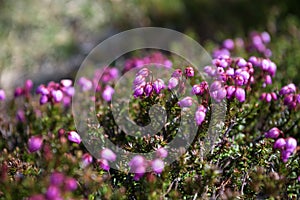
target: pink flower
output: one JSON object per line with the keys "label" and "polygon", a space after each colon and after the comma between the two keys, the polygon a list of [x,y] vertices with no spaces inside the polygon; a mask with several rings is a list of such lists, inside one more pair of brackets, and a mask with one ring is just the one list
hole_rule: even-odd
{"label": "pink flower", "polygon": [[153,88],[157,94],[159,94],[161,90],[165,88],[165,85],[163,80],[162,79],[158,79],[154,81],[153,84]]}
{"label": "pink flower", "polygon": [[162,172],[164,168],[164,162],[160,159],[156,159],[151,162],[151,166],[154,172],[158,174],[162,173]]}
{"label": "pink flower", "polygon": [[265,137],[267,138],[271,138],[275,139],[278,138],[281,132],[277,127],[273,127],[273,128],[269,130],[269,131],[265,133]]}
{"label": "pink flower", "polygon": [[61,101],[62,101],[63,97],[63,92],[60,90],[53,90],[52,89],[51,94],[55,102],[57,103]]}
{"label": "pink flower", "polygon": [[291,152],[292,152],[296,149],[297,145],[297,141],[293,138],[292,137],[288,137],[287,139],[286,137],[286,141],[285,150]]}
{"label": "pink flower", "polygon": [[107,148],[106,148],[102,150],[100,154],[101,158],[109,161],[115,161],[116,159],[116,154],[111,150]]}
{"label": "pink flower", "polygon": [[281,138],[280,138],[276,140],[273,147],[275,148],[273,149],[283,149],[285,147],[286,143],[285,139]]}
{"label": "pink flower", "polygon": [[198,126],[202,124],[205,119],[206,113],[200,110],[197,110],[195,113],[195,119],[196,123]]}
{"label": "pink flower", "polygon": [[144,88],[145,94],[147,97],[150,96],[153,90],[153,87],[151,82],[148,82],[145,86]]}
{"label": "pink flower", "polygon": [[194,75],[194,69],[191,67],[187,67],[185,70],[185,75],[188,77],[193,77]]}
{"label": "pink flower", "polygon": [[40,150],[43,144],[43,140],[41,136],[32,136],[28,141],[28,148],[31,153]]}
{"label": "pink flower", "polygon": [[85,153],[84,155],[83,153],[82,160],[82,167],[84,168],[91,164],[93,162],[93,158],[89,153]]}
{"label": "pink flower", "polygon": [[103,159],[98,159],[97,162],[103,170],[109,171],[108,170],[110,169],[109,162],[107,160]]}
{"label": "pink flower", "polygon": [[168,154],[168,152],[165,148],[161,147],[157,149],[156,152],[156,156],[160,158],[166,158]]}
{"label": "pink flower", "polygon": [[50,177],[50,183],[53,185],[57,186],[61,186],[65,178],[64,174],[59,172],[53,172]]}
{"label": "pink flower", "polygon": [[92,81],[91,81],[84,77],[81,77],[78,81],[78,85],[81,86],[82,91],[87,91],[92,89],[93,85]]}
{"label": "pink flower", "polygon": [[102,94],[102,98],[106,101],[108,102],[112,100],[112,97],[114,93],[114,90],[111,86],[107,85],[104,90]]}
{"label": "pink flower", "polygon": [[45,194],[47,198],[47,200],[55,200],[62,199],[61,196],[60,190],[57,186],[51,185],[47,188],[46,194]]}
{"label": "pink flower", "polygon": [[186,97],[184,98],[178,102],[178,104],[181,108],[186,107],[191,107],[193,103],[193,99],[190,97]]}
{"label": "pink flower", "polygon": [[6,96],[4,90],[0,89],[0,101],[3,100],[7,99],[6,98]]}
{"label": "pink flower", "polygon": [[68,79],[64,79],[60,81],[61,85],[64,87],[68,87],[72,86],[72,82],[73,84],[72,80]]}
{"label": "pink flower", "polygon": [[74,131],[70,131],[68,134],[68,140],[75,143],[80,144],[81,143],[81,139],[80,135],[76,132]]}
{"label": "pink flower", "polygon": [[76,190],[78,186],[77,183],[76,179],[69,177],[67,178],[66,178],[64,182],[65,184],[65,189],[68,191],[72,191]]}
{"label": "pink flower", "polygon": [[182,70],[181,69],[177,69],[172,73],[171,77],[178,78],[180,78],[182,75]]}
{"label": "pink flower", "polygon": [[240,102],[244,102],[245,100],[245,90],[242,88],[238,87],[235,92],[235,96]]}
{"label": "pink flower", "polygon": [[227,49],[230,50],[234,49],[234,41],[231,39],[226,39],[225,41],[224,39],[222,46]]}
{"label": "pink flower", "polygon": [[178,78],[174,77],[172,77],[169,79],[168,86],[168,87],[170,90],[176,87],[179,83],[179,82]]}

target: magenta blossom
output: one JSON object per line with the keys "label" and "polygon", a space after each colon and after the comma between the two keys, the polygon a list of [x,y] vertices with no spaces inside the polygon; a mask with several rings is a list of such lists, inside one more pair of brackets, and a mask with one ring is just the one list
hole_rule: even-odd
{"label": "magenta blossom", "polygon": [[275,139],[278,138],[281,132],[277,127],[273,127],[273,128],[269,130],[269,131],[265,133],[265,137],[267,138],[271,138]]}
{"label": "magenta blossom", "polygon": [[69,177],[67,178],[66,178],[64,182],[65,186],[64,188],[68,191],[72,191],[76,190],[78,186],[77,183],[76,179]]}
{"label": "magenta blossom", "polygon": [[76,132],[74,131],[70,131],[68,134],[68,140],[75,143],[80,144],[81,143],[81,139],[80,135]]}
{"label": "magenta blossom", "polygon": [[186,107],[191,107],[193,103],[193,99],[190,97],[186,97],[184,98],[178,102],[178,104],[181,108]]}
{"label": "magenta blossom", "polygon": [[108,102],[112,100],[112,97],[115,91],[114,90],[111,86],[107,85],[104,90],[102,94],[102,98],[106,101]]}
{"label": "magenta blossom", "polygon": [[34,152],[35,152],[41,149],[43,144],[43,140],[41,136],[32,136],[28,141],[28,148],[31,153]]}
{"label": "magenta blossom", "polygon": [[6,96],[4,90],[0,89],[0,101],[2,101],[6,99]]}
{"label": "magenta blossom", "polygon": [[166,158],[168,154],[168,151],[163,147],[161,147],[157,149],[156,152],[156,156],[159,158]]}
{"label": "magenta blossom", "polygon": [[85,153],[84,155],[83,153],[82,160],[82,167],[84,168],[91,164],[93,162],[93,158],[89,153]]}
{"label": "magenta blossom", "polygon": [[151,166],[154,172],[158,174],[162,173],[162,172],[164,168],[164,162],[160,159],[156,159],[151,162]]}
{"label": "magenta blossom", "polygon": [[102,150],[100,154],[101,158],[109,161],[115,161],[116,159],[116,154],[111,150],[107,148],[106,148]]}

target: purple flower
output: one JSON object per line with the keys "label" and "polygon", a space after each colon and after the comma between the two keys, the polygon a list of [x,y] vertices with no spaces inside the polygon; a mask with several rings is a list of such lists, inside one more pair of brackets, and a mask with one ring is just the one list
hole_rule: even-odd
{"label": "purple flower", "polygon": [[40,102],[39,100],[40,104],[41,105],[42,105],[48,102],[49,100],[47,95],[42,95],[40,98]]}
{"label": "purple flower", "polygon": [[226,93],[227,93],[226,89],[223,87],[221,82],[219,81],[214,81],[211,86],[210,89],[210,94],[213,99],[218,102],[219,102],[226,97]]}
{"label": "purple flower", "polygon": [[157,149],[156,152],[156,156],[160,158],[166,158],[168,154],[168,152],[165,148],[161,147]]}
{"label": "purple flower", "polygon": [[101,158],[109,161],[115,161],[116,159],[116,154],[111,150],[107,148],[106,148],[102,150],[100,154]]}
{"label": "purple flower", "polygon": [[193,77],[194,75],[194,69],[192,67],[189,67],[185,68],[185,75],[188,77]]}
{"label": "purple flower", "polygon": [[158,174],[162,173],[162,172],[164,168],[164,162],[160,159],[156,159],[151,162],[151,166],[154,172]]}
{"label": "purple flower", "polygon": [[64,87],[68,87],[72,86],[72,82],[73,84],[72,80],[68,79],[64,79],[60,81],[61,85]]}
{"label": "purple flower", "polygon": [[89,153],[85,153],[84,155],[83,153],[82,160],[82,167],[84,168],[91,164],[93,162],[93,158]]}
{"label": "purple flower", "polygon": [[161,90],[165,88],[164,81],[162,79],[158,79],[154,81],[153,84],[153,88],[157,94],[159,94]]}
{"label": "purple flower", "polygon": [[247,65],[247,61],[245,59],[241,58],[239,58],[237,62],[237,66],[242,67],[246,67]]}
{"label": "purple flower", "polygon": [[272,79],[270,75],[266,75],[265,78],[265,83],[269,85],[272,84]]}
{"label": "purple flower", "polygon": [[144,157],[139,155],[135,156],[130,160],[131,161],[127,164],[133,169],[136,168],[136,167],[145,165],[146,161]]}
{"label": "purple flower", "polygon": [[195,119],[196,123],[198,126],[202,124],[205,119],[206,113],[205,112],[198,109],[195,113]]}
{"label": "purple flower", "polygon": [[222,46],[227,49],[229,50],[233,50],[234,48],[234,41],[231,39],[226,39],[225,41],[224,39]]}
{"label": "purple flower", "polygon": [[283,149],[285,147],[286,143],[285,139],[281,138],[280,138],[276,140],[273,147],[275,148],[273,149]]}
{"label": "purple flower", "polygon": [[18,97],[24,94],[24,92],[23,88],[19,87],[17,87],[14,92],[14,96],[17,97]]}
{"label": "purple flower", "polygon": [[134,180],[138,181],[142,176],[143,178],[143,174],[144,175],[146,171],[146,167],[144,166],[137,166],[139,167],[135,168],[134,173],[135,173],[134,178]]}
{"label": "purple flower", "polygon": [[81,139],[80,135],[76,132],[74,131],[70,131],[68,134],[68,140],[75,143],[80,144],[81,143]]}
{"label": "purple flower", "polygon": [[28,148],[30,153],[35,152],[41,149],[43,144],[43,140],[41,136],[32,136],[28,141]]}
{"label": "purple flower", "polygon": [[141,76],[145,77],[149,76],[150,72],[149,69],[145,68],[142,68],[141,71],[140,69],[136,75],[137,76]]}
{"label": "purple flower", "polygon": [[281,132],[277,127],[273,127],[273,128],[269,130],[269,131],[265,133],[265,137],[267,138],[271,138],[275,139],[278,138]]}
{"label": "purple flower", "polygon": [[261,34],[261,38],[264,43],[269,43],[271,39],[271,38],[268,32],[262,32]]}
{"label": "purple flower", "polygon": [[6,98],[6,96],[4,90],[0,89],[0,101],[3,100],[7,99]]}
{"label": "purple flower", "polygon": [[233,86],[228,86],[227,89],[227,98],[230,99],[233,97],[234,97],[236,88]]}
{"label": "purple flower", "polygon": [[153,90],[153,87],[151,82],[148,82],[145,86],[144,88],[145,94],[147,97],[150,96]]}
{"label": "purple flower", "polygon": [[174,77],[172,77],[169,79],[168,86],[168,87],[170,90],[174,88],[178,85],[179,81],[178,78]]}
{"label": "purple flower", "polygon": [[78,81],[78,85],[81,86],[82,91],[87,91],[92,89],[93,85],[92,81],[91,81],[84,77],[81,77]]}
{"label": "purple flower", "polygon": [[289,84],[281,88],[281,90],[279,92],[280,95],[290,94],[291,93],[295,93],[296,91],[296,86],[292,83]]}
{"label": "purple flower", "polygon": [[76,190],[78,186],[77,183],[76,179],[69,177],[67,178],[66,178],[64,182],[65,184],[65,189],[68,191],[72,191]]}
{"label": "purple flower", "polygon": [[24,85],[24,89],[28,92],[32,89],[33,85],[33,84],[32,80],[28,79],[29,80],[26,80]]}
{"label": "purple flower", "polygon": [[193,103],[193,99],[190,97],[186,97],[184,98],[178,102],[178,104],[181,108],[186,107],[191,107]]}
{"label": "purple flower", "polygon": [[272,98],[271,94],[270,93],[266,93],[266,94],[265,98],[266,102],[271,102]]}
{"label": "purple flower", "polygon": [[171,77],[178,78],[180,78],[182,75],[182,70],[181,69],[177,69],[172,73]]}
{"label": "purple flower", "polygon": [[41,85],[37,88],[36,92],[37,94],[48,95],[49,93],[48,87],[47,89],[44,85]]}
{"label": "purple flower", "polygon": [[62,101],[63,97],[63,92],[60,90],[53,90],[52,89],[51,94],[55,102],[57,103],[61,101]]}
{"label": "purple flower", "polygon": [[204,72],[208,74],[209,76],[214,77],[216,73],[215,67],[207,66],[204,67]]}
{"label": "purple flower", "polygon": [[135,98],[142,96],[144,92],[144,86],[140,86],[136,88],[135,89],[133,95]]}
{"label": "purple flower", "polygon": [[283,150],[281,152],[281,158],[285,164],[287,162],[289,157],[291,156],[292,152]]}
{"label": "purple flower", "polygon": [[109,162],[107,160],[103,159],[101,159],[97,160],[97,161],[102,169],[108,171],[110,169]]}
{"label": "purple flower", "polygon": [[292,137],[288,137],[287,139],[286,137],[286,141],[285,150],[291,152],[292,152],[296,149],[297,145],[297,141],[293,138]]}
{"label": "purple flower", "polygon": [[47,188],[46,194],[45,194],[47,198],[47,200],[54,200],[61,199],[61,195],[60,190],[57,186],[51,185]]}
{"label": "purple flower", "polygon": [[25,117],[25,112],[21,109],[20,108],[17,112],[16,117],[19,122],[25,122],[26,118]]}
{"label": "purple flower", "polygon": [[104,90],[102,94],[102,98],[106,101],[108,102],[112,100],[112,97],[114,93],[114,90],[111,86],[107,85]]}
{"label": "purple flower", "polygon": [[53,172],[50,177],[50,183],[53,185],[57,186],[61,186],[65,178],[64,174],[59,172]]}
{"label": "purple flower", "polygon": [[134,88],[138,86],[139,86],[144,83],[146,79],[145,80],[145,76],[141,75],[137,75],[139,76],[136,76],[133,82],[134,86]]}
{"label": "purple flower", "polygon": [[237,89],[236,87],[235,96],[240,102],[244,102],[245,100],[245,90],[242,88],[238,87]]}

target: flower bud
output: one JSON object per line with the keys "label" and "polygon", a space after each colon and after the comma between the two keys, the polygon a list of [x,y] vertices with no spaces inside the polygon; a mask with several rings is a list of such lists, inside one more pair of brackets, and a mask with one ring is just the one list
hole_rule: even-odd
{"label": "flower bud", "polygon": [[81,139],[80,135],[76,132],[74,131],[70,131],[68,134],[68,140],[75,143],[80,144],[81,143]]}
{"label": "flower bud", "polygon": [[116,159],[116,154],[111,150],[107,148],[106,148],[102,150],[100,154],[101,158],[109,161],[115,161]]}
{"label": "flower bud", "polygon": [[286,143],[285,139],[281,138],[280,138],[276,140],[273,147],[275,148],[273,149],[283,149],[285,147]]}
{"label": "flower bud", "polygon": [[265,133],[265,137],[267,138],[271,138],[275,139],[278,138],[281,132],[277,127],[273,127],[273,128],[269,130],[269,131]]}
{"label": "flower bud", "polygon": [[164,162],[160,159],[156,159],[151,162],[151,166],[154,172],[158,174],[162,173],[162,172],[164,168]]}
{"label": "flower bud", "polygon": [[41,136],[32,136],[28,141],[28,148],[30,153],[35,152],[41,149],[41,148],[43,144],[43,140]]}

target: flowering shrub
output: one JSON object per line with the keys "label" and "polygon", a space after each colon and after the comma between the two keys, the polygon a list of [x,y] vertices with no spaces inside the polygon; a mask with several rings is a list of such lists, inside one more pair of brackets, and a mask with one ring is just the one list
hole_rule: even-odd
{"label": "flowering shrub", "polygon": [[[298,135],[300,99],[299,89],[291,82],[282,87],[276,80],[277,67],[276,62],[271,60],[272,52],[268,47],[272,37],[266,32],[260,33],[251,33],[249,40],[237,39],[227,39],[214,51],[211,65],[204,67],[202,73],[197,67],[187,65],[175,66],[171,59],[158,52],[152,53],[144,57],[130,58],[123,63],[123,72],[114,67],[109,67],[102,71],[96,71],[93,81],[81,76],[77,83],[83,95],[92,90],[96,91],[95,96],[86,96],[87,101],[94,101],[99,122],[104,129],[104,133],[87,133],[93,137],[107,137],[115,144],[131,152],[140,153],[154,151],[156,156],[151,159],[140,154],[133,157],[125,164],[114,149],[104,148],[99,152],[99,157],[93,157],[83,143],[85,138],[76,131],[70,108],[75,91],[72,79],[67,79],[38,86],[33,96],[33,83],[29,80],[21,87],[16,88],[12,100],[7,97],[4,90],[0,89],[0,103],[1,111],[0,118],[1,146],[0,175],[0,199],[17,199],[28,198],[33,200],[72,199],[198,199],[271,198],[275,199],[299,198],[300,186]],[[151,107],[158,103],[163,104],[167,114],[167,121],[157,133],[140,137],[129,136],[119,127],[112,115],[112,106],[108,106],[102,102],[112,103],[115,93],[115,86],[120,76],[132,70],[137,70],[134,79],[129,87],[131,91],[129,116],[139,125],[144,126],[151,122]],[[182,149],[168,149],[167,145],[178,133],[182,113],[188,116],[188,123],[194,124],[198,127],[196,136],[179,158],[170,164],[165,161],[172,151],[182,151]],[[203,141],[206,136],[211,122],[219,135],[211,151],[207,155],[203,155]],[[214,106],[223,103],[225,116],[224,124],[212,118]],[[171,74],[163,79],[155,74],[149,64],[170,70]],[[111,166],[115,164],[128,166],[129,170],[120,171]],[[163,121],[159,112],[153,111],[158,122]],[[185,135],[189,130],[181,130],[180,139],[184,140]],[[248,56],[239,57],[240,51]],[[97,82],[101,73],[101,81]],[[205,77],[211,77],[208,82]]]}

